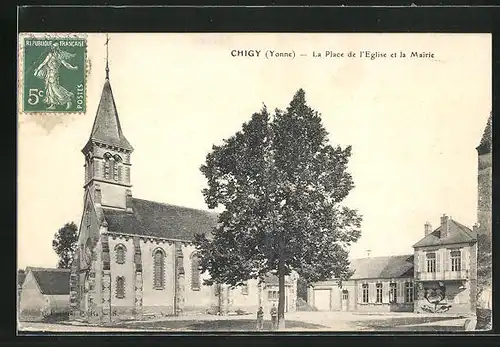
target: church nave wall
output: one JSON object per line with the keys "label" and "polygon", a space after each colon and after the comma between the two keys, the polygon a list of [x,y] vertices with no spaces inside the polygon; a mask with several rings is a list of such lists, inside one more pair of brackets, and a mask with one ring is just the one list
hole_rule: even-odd
{"label": "church nave wall", "polygon": [[[175,273],[174,268],[175,247],[173,242],[162,241],[162,242],[141,239],[140,242],[142,261],[143,291],[143,313],[146,314],[154,313],[166,315],[170,315],[174,314]],[[155,288],[155,254],[158,250],[164,253],[163,264],[163,286]]]}

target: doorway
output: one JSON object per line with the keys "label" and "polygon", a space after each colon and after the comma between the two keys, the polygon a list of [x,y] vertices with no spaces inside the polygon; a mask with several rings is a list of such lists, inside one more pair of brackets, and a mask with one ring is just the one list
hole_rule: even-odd
{"label": "doorway", "polygon": [[341,304],[342,311],[347,311],[348,309],[349,298],[349,294],[348,290],[342,290],[342,306]]}

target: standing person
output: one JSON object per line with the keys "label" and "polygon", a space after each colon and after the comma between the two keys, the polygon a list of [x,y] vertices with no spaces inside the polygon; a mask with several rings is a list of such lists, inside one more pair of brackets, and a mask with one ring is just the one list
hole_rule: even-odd
{"label": "standing person", "polygon": [[261,308],[260,306],[257,312],[257,330],[263,330],[263,326],[264,314],[262,306]]}
{"label": "standing person", "polygon": [[60,71],[61,65],[70,70],[77,70],[78,67],[72,65],[66,61],[74,57],[76,55],[65,51],[61,50],[58,43],[53,43],[51,49],[42,63],[35,69],[34,74],[37,77],[45,81],[45,94],[44,103],[49,105],[47,109],[51,110],[56,108],[56,105],[65,105],[68,110],[71,106],[71,100],[75,95],[60,85]]}
{"label": "standing person", "polygon": [[276,330],[277,326],[277,309],[274,303],[270,310],[271,319],[272,325],[272,330]]}

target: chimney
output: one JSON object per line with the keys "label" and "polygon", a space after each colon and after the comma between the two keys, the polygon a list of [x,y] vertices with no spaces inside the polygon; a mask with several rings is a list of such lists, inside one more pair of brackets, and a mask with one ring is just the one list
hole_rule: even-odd
{"label": "chimney", "polygon": [[440,238],[444,238],[447,237],[449,230],[449,218],[446,214],[442,214],[444,215],[441,218],[441,225]]}
{"label": "chimney", "polygon": [[432,224],[431,226],[430,222],[426,221],[424,225],[425,231],[425,236],[429,235],[432,231]]}
{"label": "chimney", "polygon": [[366,250],[366,256],[369,257],[371,256],[371,250]]}

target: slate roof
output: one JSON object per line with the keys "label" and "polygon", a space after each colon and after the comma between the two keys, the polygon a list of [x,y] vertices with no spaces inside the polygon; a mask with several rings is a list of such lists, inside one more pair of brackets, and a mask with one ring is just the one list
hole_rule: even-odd
{"label": "slate roof", "polygon": [[34,277],[37,282],[39,287],[42,294],[49,295],[69,295],[69,291],[70,269],[37,268],[33,268],[27,267],[27,272],[31,271]]}
{"label": "slate roof", "polygon": [[448,233],[445,237],[441,237],[441,226],[436,229],[412,246],[415,248],[420,247],[439,245],[443,245],[461,243],[466,243],[476,241],[477,233],[473,231],[465,226],[449,218],[449,229]]}
{"label": "slate roof", "polygon": [[355,272],[349,279],[368,279],[379,278],[388,279],[402,277],[413,277],[414,258],[413,255],[398,255],[394,256],[371,257],[355,259],[351,260],[350,268]]}
{"label": "slate roof", "polygon": [[482,138],[479,145],[476,149],[480,155],[483,154],[490,153],[492,148],[492,114],[491,112],[486,126],[484,130]]}
{"label": "slate roof", "polygon": [[110,83],[108,78],[106,78],[103,88],[99,105],[97,111],[89,141],[93,140],[103,144],[114,145],[132,151],[133,148],[123,134],[120,123],[117,110]]}
{"label": "slate roof", "polygon": [[104,217],[108,225],[108,231],[113,232],[154,237],[192,241],[196,233],[210,233],[212,229],[217,223],[217,214],[212,212],[183,207],[134,198],[132,200],[132,213],[122,210],[118,210],[103,208]]}

